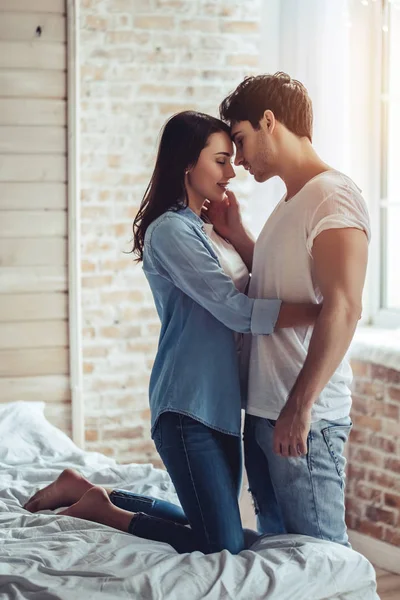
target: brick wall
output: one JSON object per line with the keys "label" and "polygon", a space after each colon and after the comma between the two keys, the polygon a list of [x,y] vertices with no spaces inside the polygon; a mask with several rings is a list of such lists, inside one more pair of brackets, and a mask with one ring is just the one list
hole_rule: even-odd
{"label": "brick wall", "polygon": [[[247,74],[257,71],[259,56],[260,0],[81,0],[81,32],[80,37],[81,91],[82,279],[83,288],[84,394],[87,449],[104,452],[123,462],[159,462],[149,434],[148,384],[159,328],[150,293],[139,266],[134,266],[131,255],[123,254],[130,248],[131,224],[151,174],[159,131],[168,116],[179,110],[192,108],[216,114],[220,100]],[[251,184],[242,169],[235,186],[245,201]]]}
{"label": "brick wall", "polygon": [[352,415],[354,426],[350,439],[348,457],[347,502],[347,519],[349,528],[394,545],[400,546],[400,372],[367,362],[353,361],[352,365],[355,376]]}

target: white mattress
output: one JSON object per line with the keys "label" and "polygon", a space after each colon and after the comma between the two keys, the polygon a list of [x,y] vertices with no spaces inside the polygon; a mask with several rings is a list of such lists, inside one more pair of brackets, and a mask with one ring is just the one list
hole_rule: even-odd
{"label": "white mattress", "polygon": [[374,569],[361,554],[336,544],[296,535],[260,538],[251,548],[234,557],[226,551],[210,555],[199,553],[179,555],[168,545],[145,540],[93,523],[70,517],[59,516],[48,511],[33,515],[25,511],[21,506],[36,490],[54,480],[61,470],[68,466],[77,468],[95,483],[123,488],[178,502],[168,474],[149,465],[118,465],[114,460],[99,454],[84,452],[77,448],[68,437],[48,423],[43,415],[44,404],[18,402],[0,406],[0,599],[75,600],[108,600],[125,599],[168,600],[328,600],[377,600]]}

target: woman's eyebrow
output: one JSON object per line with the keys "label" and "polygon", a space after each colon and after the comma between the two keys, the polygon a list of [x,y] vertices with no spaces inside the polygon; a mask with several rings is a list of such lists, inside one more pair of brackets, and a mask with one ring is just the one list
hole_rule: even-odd
{"label": "woman's eyebrow", "polygon": [[223,155],[228,157],[232,156],[232,154],[225,152],[216,152],[218,153],[214,153],[214,155]]}

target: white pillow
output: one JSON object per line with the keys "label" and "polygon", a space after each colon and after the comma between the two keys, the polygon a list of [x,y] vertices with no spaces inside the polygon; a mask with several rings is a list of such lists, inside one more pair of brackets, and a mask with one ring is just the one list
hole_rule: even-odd
{"label": "white pillow", "polygon": [[30,464],[40,462],[44,459],[56,459],[63,456],[82,452],[72,441],[68,436],[49,423],[44,415],[45,404],[41,402],[28,402],[20,401],[6,404],[0,404],[0,461],[10,465]]}

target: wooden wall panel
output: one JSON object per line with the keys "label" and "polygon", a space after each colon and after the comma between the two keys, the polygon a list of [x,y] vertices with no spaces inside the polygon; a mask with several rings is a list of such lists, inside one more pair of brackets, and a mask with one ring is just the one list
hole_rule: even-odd
{"label": "wooden wall panel", "polygon": [[51,421],[67,433],[71,434],[71,418],[69,369],[67,253],[68,245],[67,200],[67,87],[66,0],[0,0],[0,402],[41,400],[47,403],[45,413]]}

